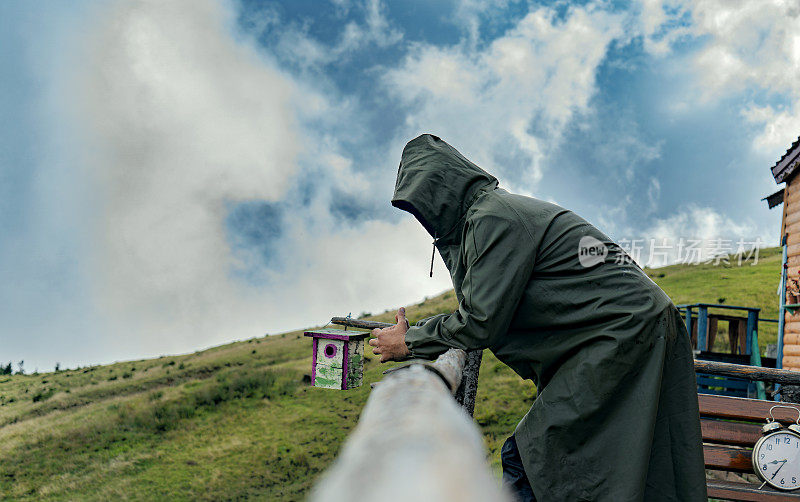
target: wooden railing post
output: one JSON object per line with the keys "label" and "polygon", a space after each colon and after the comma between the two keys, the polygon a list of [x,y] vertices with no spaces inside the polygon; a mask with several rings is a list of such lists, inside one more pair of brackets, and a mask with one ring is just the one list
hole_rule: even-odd
{"label": "wooden railing post", "polygon": [[482,360],[483,350],[476,350],[474,351],[468,351],[466,357],[466,361],[463,372],[461,383],[455,394],[455,399],[469,416],[473,416],[474,412],[480,367]]}
{"label": "wooden railing post", "polygon": [[709,350],[708,343],[708,310],[706,306],[698,306],[697,327],[697,351],[704,352]]}

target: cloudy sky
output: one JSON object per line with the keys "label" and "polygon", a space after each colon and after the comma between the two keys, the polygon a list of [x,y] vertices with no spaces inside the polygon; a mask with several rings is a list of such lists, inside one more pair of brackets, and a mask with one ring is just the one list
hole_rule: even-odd
{"label": "cloudy sky", "polygon": [[73,1],[0,2],[0,361],[25,360],[27,370],[83,365],[196,350],[207,346],[325,322],[331,316],[397,307],[449,288],[449,278],[439,259],[433,280],[427,276],[431,240],[412,218],[389,205],[402,145],[422,132],[436,133],[500,179],[503,187],[572,208],[616,239],[714,239],[777,242],[779,214],[759,200],[777,189],[768,169],[800,133],[800,0],[746,1],[725,0],[563,1],[297,0]]}

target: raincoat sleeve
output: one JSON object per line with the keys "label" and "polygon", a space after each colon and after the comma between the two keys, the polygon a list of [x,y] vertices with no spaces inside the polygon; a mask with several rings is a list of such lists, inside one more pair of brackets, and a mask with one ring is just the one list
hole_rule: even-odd
{"label": "raincoat sleeve", "polygon": [[466,270],[461,289],[460,301],[458,310],[450,314],[436,316],[422,326],[411,327],[406,334],[406,343],[413,357],[432,359],[450,348],[469,350],[483,349],[489,347],[507,332],[533,270],[536,252],[533,235],[526,224],[509,208],[510,215],[483,215],[467,222],[462,247]]}

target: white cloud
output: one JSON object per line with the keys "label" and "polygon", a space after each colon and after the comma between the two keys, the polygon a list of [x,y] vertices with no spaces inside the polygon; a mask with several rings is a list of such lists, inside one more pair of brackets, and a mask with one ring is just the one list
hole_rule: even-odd
{"label": "white cloud", "polygon": [[338,16],[343,17],[347,15],[352,6],[351,0],[331,0],[331,2],[334,6]]}
{"label": "white cloud", "polygon": [[413,47],[401,66],[386,72],[384,81],[392,94],[408,107],[407,123],[402,133],[406,138],[423,131],[439,134],[487,169],[503,175],[501,159],[514,158],[527,167],[523,187],[529,191],[542,176],[541,163],[546,151],[543,145],[556,146],[567,123],[578,113],[587,110],[595,89],[595,75],[611,41],[623,33],[622,18],[590,5],[569,10],[565,19],[559,19],[553,9],[539,8],[531,11],[512,28],[483,48],[476,49],[469,43],[447,47],[419,44]]}
{"label": "white cloud", "polygon": [[363,22],[351,21],[344,25],[337,43],[331,46],[326,45],[309,34],[309,26],[305,25],[300,26],[294,25],[286,27],[280,31],[277,51],[282,57],[304,69],[329,64],[350,56],[357,51],[368,49],[382,48],[393,45],[401,41],[403,37],[402,31],[392,25],[386,17],[386,8],[382,0],[364,0],[355,5],[345,2],[334,2],[338,12],[342,16],[358,11],[363,17]]}
{"label": "white cloud", "polygon": [[440,292],[452,287],[450,277],[440,258],[436,257],[434,279],[428,277],[430,255],[432,246],[430,237],[412,217],[408,216],[398,224],[381,221],[369,221],[356,227],[343,227],[323,216],[309,225],[309,221],[295,218],[286,226],[292,230],[284,241],[293,256],[289,268],[277,272],[271,283],[291,285],[288,296],[277,294],[270,296],[278,303],[273,308],[275,313],[298,310],[298,304],[317,320],[324,321],[338,312],[344,315],[351,311],[355,316],[361,311],[377,312],[419,301],[423,296]]}
{"label": "white cloud", "polygon": [[194,336],[193,345],[219,339],[229,329],[232,334],[253,321],[243,313],[250,307],[227,275],[232,261],[224,230],[225,202],[253,199],[275,201],[282,199],[297,168],[296,158],[300,148],[291,102],[294,96],[292,82],[245,45],[237,44],[230,33],[231,14],[217,2],[181,2],[129,1],[111,6],[100,16],[100,29],[90,40],[85,66],[76,69],[83,94],[83,105],[93,149],[89,162],[103,198],[98,216],[96,251],[96,301],[109,315],[116,336],[133,336],[136,341],[120,344],[153,348],[158,339],[163,350],[189,349],[187,337]]}
{"label": "white cloud", "polygon": [[794,104],[791,111],[785,109],[777,110],[771,106],[761,106],[753,105],[743,110],[742,114],[748,122],[762,127],[761,132],[754,138],[753,143],[756,148],[765,152],[774,152],[775,155],[782,154],[800,135],[800,102]]}
{"label": "white cloud", "polygon": [[691,34],[690,28],[683,22],[687,14],[689,4],[684,0],[642,0],[633,6],[638,10],[636,20],[638,25],[635,31],[643,37],[645,50],[656,56],[665,56],[670,52],[674,43]]}
{"label": "white cloud", "polygon": [[366,0],[364,7],[365,21],[363,25],[353,22],[348,23],[345,27],[340,45],[333,52],[339,54],[357,49],[369,44],[373,44],[379,47],[385,47],[399,42],[403,36],[401,31],[392,27],[385,16],[386,8],[380,0]]}
{"label": "white cloud", "polygon": [[770,242],[774,232],[765,232],[749,221],[736,221],[721,214],[712,208],[694,205],[690,205],[664,218],[656,219],[640,236],[641,255],[633,257],[643,265],[652,266],[660,266],[680,262],[694,262],[710,260],[721,254],[731,254],[748,250],[754,247],[761,247]]}
{"label": "white cloud", "polygon": [[650,212],[654,212],[657,209],[661,191],[661,186],[659,180],[656,178],[651,178],[647,190],[647,194],[649,210]]}
{"label": "white cloud", "polygon": [[691,205],[665,218],[657,219],[643,234],[650,238],[676,240],[680,238],[688,238],[709,240],[722,237],[730,238],[735,237],[755,237],[754,233],[755,229],[752,225],[734,221],[720,214],[714,208]]}
{"label": "white cloud", "polygon": [[775,111],[771,105],[761,106],[752,103],[743,111],[750,122],[762,126],[762,132],[754,138],[754,147],[766,153],[776,154],[786,148],[800,133],[800,33],[797,29],[800,24],[800,0],[774,0],[759,2],[733,2],[718,0],[698,1],[693,7],[694,32],[696,36],[708,37],[710,40],[694,60],[696,73],[700,79],[704,97],[710,99],[754,89],[769,96],[781,96],[789,102],[785,110]]}
{"label": "white cloud", "polygon": [[749,86],[761,87],[774,92],[783,92],[799,95],[797,83],[800,74],[800,34],[796,29],[800,20],[800,2],[794,1],[776,0],[757,2],[733,2],[726,0],[706,0],[696,2],[692,10],[694,35],[710,37],[710,41],[698,55],[695,61],[699,75],[703,75],[708,93],[739,91]]}
{"label": "white cloud", "polygon": [[642,129],[633,114],[624,109],[614,110],[613,115],[606,114],[601,118],[593,114],[585,114],[581,122],[589,126],[582,139],[594,149],[594,155],[598,163],[598,167],[608,173],[614,175],[623,190],[631,185],[641,173],[641,167],[661,157],[664,140],[655,141],[643,139],[642,134]]}
{"label": "white cloud", "polygon": [[[669,52],[676,41],[682,38],[691,37],[702,44],[700,49],[691,52],[687,57],[696,85],[690,89],[691,97],[687,97],[688,102],[709,102],[732,96],[744,96],[747,102],[741,111],[747,120],[763,130],[754,137],[753,145],[756,150],[773,155],[786,148],[800,133],[800,55],[800,0],[766,0],[757,2],[741,0],[646,0],[641,4],[639,17],[640,29],[651,52],[664,55]],[[787,106],[777,110],[768,101],[775,98],[785,101]]]}
{"label": "white cloud", "polygon": [[[753,218],[735,219],[714,208],[693,203],[670,210],[662,210],[661,217],[656,212],[662,186],[656,178],[651,178],[646,191],[646,208],[629,193],[615,204],[602,206],[598,212],[591,215],[605,232],[642,266],[655,267],[677,263],[693,263],[704,262],[722,254],[733,254],[751,249],[774,245],[777,234],[776,227],[759,225]],[[649,216],[648,223],[641,225],[630,224],[631,214],[642,214]]]}
{"label": "white cloud", "polygon": [[481,25],[485,23],[487,19],[491,20],[495,16],[502,16],[506,7],[511,3],[518,0],[461,0],[456,4],[454,15],[456,21],[466,31],[467,37],[467,42],[473,50],[481,39]]}
{"label": "white cloud", "polygon": [[[310,82],[297,80],[232,33],[232,9],[212,0],[177,2],[130,0],[103,8],[97,17],[97,31],[86,38],[86,56],[73,68],[79,99],[75,111],[86,128],[85,157],[100,198],[96,212],[94,271],[95,304],[104,315],[110,346],[109,357],[133,357],[180,351],[326,321],[331,315],[383,310],[399,301],[411,302],[449,287],[449,276],[439,259],[435,279],[426,277],[431,240],[410,216],[396,224],[370,220],[358,226],[343,226],[330,215],[331,192],[337,188],[343,197],[362,197],[355,189],[369,193],[375,180],[358,174],[336,139],[326,133],[358,113],[348,99],[334,103]],[[232,253],[225,232],[226,204],[249,200],[278,202],[291,209],[284,215],[284,234],[274,243],[276,268],[266,270],[254,255]],[[285,200],[293,183],[303,174],[313,174],[322,187],[309,208]],[[233,270],[255,264],[265,282],[262,287],[248,286],[232,276]],[[371,2],[366,31],[373,38],[386,31],[379,3]]]}

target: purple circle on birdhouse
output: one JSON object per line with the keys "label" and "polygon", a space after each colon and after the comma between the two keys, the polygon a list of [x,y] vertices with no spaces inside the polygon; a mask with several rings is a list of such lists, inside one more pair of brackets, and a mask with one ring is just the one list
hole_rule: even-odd
{"label": "purple circle on birdhouse", "polygon": [[334,344],[330,343],[332,344],[327,344],[324,350],[324,353],[326,357],[331,358],[335,356],[337,352],[337,348]]}

